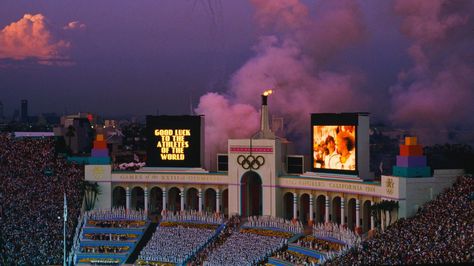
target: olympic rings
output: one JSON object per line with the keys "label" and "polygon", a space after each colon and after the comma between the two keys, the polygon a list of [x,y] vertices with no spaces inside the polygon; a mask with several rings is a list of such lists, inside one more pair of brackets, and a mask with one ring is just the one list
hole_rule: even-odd
{"label": "olympic rings", "polygon": [[246,157],[243,155],[239,155],[237,158],[237,162],[245,169],[247,170],[248,169],[256,170],[260,168],[265,162],[265,158],[262,156],[257,156],[249,155]]}

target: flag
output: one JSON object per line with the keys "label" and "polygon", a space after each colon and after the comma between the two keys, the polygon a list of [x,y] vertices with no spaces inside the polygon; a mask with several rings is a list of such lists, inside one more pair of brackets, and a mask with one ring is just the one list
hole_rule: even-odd
{"label": "flag", "polygon": [[64,220],[67,220],[67,204],[66,193],[64,193],[64,212],[63,216]]}

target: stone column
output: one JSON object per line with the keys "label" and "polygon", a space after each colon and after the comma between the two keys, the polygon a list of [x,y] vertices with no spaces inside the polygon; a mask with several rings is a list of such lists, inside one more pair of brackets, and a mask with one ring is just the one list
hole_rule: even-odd
{"label": "stone column", "polygon": [[218,189],[216,189],[216,212],[219,213],[220,213],[220,196],[221,198],[220,190]]}
{"label": "stone column", "polygon": [[148,189],[146,186],[144,189],[144,212],[147,213],[148,213],[148,208],[149,196]]}
{"label": "stone column", "polygon": [[328,223],[330,222],[329,217],[330,219],[329,212],[329,197],[327,194],[325,197],[325,222]]}
{"label": "stone column", "polygon": [[[370,229],[372,230],[375,229],[374,218],[372,211],[370,211],[370,215],[371,227]],[[371,203],[372,207],[374,204],[374,203],[372,200]]]}
{"label": "stone column", "polygon": [[360,229],[360,203],[359,199],[356,199],[356,226],[355,224],[356,231]]}
{"label": "stone column", "polygon": [[162,212],[167,210],[167,191],[166,187],[163,187],[162,190]]}
{"label": "stone column", "polygon": [[293,220],[297,220],[298,216],[297,218],[297,207],[298,197],[297,193],[293,193]]}
{"label": "stone column", "polygon": [[311,226],[313,223],[313,195],[311,194],[309,194],[309,215],[308,222]]}
{"label": "stone column", "polygon": [[180,190],[180,210],[183,211],[184,211],[185,197],[185,191],[184,187],[181,187]]}
{"label": "stone column", "polygon": [[126,190],[126,209],[127,211],[130,210],[131,206],[131,192],[129,187],[127,185]]}
{"label": "stone column", "polygon": [[203,189],[199,188],[198,193],[198,205],[199,203],[198,210],[200,212],[202,212],[202,207],[203,201],[201,200],[203,200],[202,196],[203,192],[202,194],[202,190]]}
{"label": "stone column", "polygon": [[340,203],[341,209],[340,208],[341,217],[341,225],[345,225],[345,204],[344,199],[345,198],[341,197],[341,205]]}

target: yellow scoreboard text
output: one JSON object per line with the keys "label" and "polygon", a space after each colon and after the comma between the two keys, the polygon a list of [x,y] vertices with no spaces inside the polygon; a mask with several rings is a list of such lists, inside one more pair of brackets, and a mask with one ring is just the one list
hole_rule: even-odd
{"label": "yellow scoreboard text", "polygon": [[191,129],[154,129],[154,135],[159,138],[159,139],[156,145],[156,148],[160,149],[161,160],[185,160],[185,149],[189,148],[189,142],[185,138],[191,136]]}

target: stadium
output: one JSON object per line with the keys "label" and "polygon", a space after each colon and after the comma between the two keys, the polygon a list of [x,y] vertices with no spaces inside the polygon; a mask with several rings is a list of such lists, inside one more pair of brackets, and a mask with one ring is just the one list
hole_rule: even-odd
{"label": "stadium", "polygon": [[[246,139],[229,139],[227,154],[217,154],[217,171],[204,170],[204,116],[147,116],[147,163],[134,171],[113,169],[104,136],[97,133],[91,154],[85,165],[72,164],[56,157],[52,138],[2,135],[2,222],[2,259],[4,264],[59,264],[64,258],[64,264],[93,265],[304,265],[448,263],[472,262],[474,242],[472,217],[474,213],[474,179],[459,170],[431,170],[416,137],[405,137],[391,175],[376,180],[369,171],[369,117],[367,113],[311,114],[311,138],[307,141],[311,151],[310,168],[306,170],[304,156],[291,153],[291,143],[270,131],[267,94],[262,94],[260,131]],[[67,242],[62,253],[62,229]],[[36,211],[27,215],[31,220],[24,216],[33,206]],[[19,180],[12,180],[11,176],[25,176]],[[17,192],[21,201],[14,201]]]}

